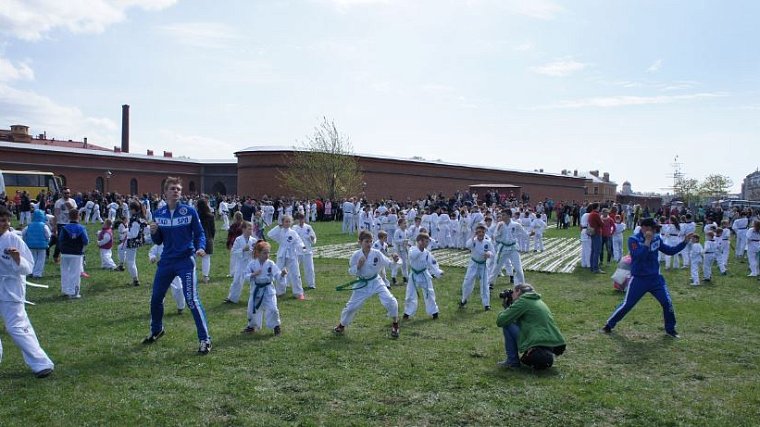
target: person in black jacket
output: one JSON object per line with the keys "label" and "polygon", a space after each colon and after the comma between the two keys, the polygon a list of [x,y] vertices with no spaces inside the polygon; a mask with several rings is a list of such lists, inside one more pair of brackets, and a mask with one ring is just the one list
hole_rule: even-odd
{"label": "person in black jacket", "polygon": [[214,216],[206,199],[200,199],[197,204],[200,221],[206,237],[206,243],[205,248],[206,256],[202,257],[202,274],[204,283],[209,283],[209,277],[211,265],[211,255],[213,254],[213,250],[215,231],[215,227]]}

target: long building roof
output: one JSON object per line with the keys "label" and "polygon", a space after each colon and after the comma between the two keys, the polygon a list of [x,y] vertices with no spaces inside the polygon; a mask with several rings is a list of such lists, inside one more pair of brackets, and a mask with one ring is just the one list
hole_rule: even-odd
{"label": "long building roof", "polygon": [[[449,162],[416,159],[374,154],[358,153],[354,153],[355,156],[365,158],[384,160],[389,160],[430,165],[450,166],[454,167],[478,169],[507,172],[513,172],[546,176],[559,177],[585,180],[587,177],[565,175],[560,173],[542,172],[526,170],[473,165]],[[307,151],[297,147],[287,146],[252,146],[233,153],[237,156],[242,153],[269,152],[280,152]]]}

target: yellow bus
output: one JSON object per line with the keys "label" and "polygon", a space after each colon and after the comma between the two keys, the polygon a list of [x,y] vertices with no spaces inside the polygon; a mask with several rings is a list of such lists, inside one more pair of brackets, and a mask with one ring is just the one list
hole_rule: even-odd
{"label": "yellow bus", "polygon": [[9,198],[13,198],[18,190],[21,192],[26,191],[30,198],[36,198],[43,189],[49,194],[59,192],[62,187],[61,179],[50,172],[34,171],[2,170],[0,173],[0,193],[5,193]]}

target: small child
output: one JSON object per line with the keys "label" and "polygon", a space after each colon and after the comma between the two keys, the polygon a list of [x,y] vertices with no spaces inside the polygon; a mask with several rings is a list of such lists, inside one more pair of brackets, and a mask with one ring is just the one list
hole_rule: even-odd
{"label": "small child", "polygon": [[106,219],[102,228],[96,237],[98,238],[97,242],[100,250],[101,268],[109,270],[116,270],[117,267],[112,258],[113,237],[112,222],[110,219]]}
{"label": "small child", "polygon": [[[181,279],[179,276],[175,276],[170,285],[172,296],[176,303],[177,307],[177,314],[180,315],[182,314],[186,305]],[[163,244],[159,245],[154,244],[150,249],[148,254],[150,263],[157,263],[162,255],[163,249]]]}
{"label": "small child", "polygon": [[117,229],[119,238],[119,242],[117,250],[117,255],[120,262],[117,268],[118,271],[125,271],[124,264],[126,259],[126,255],[129,226],[127,217],[123,217]]}
{"label": "small child", "polygon": [[715,239],[715,232],[710,231],[705,234],[706,238],[704,247],[703,272],[703,279],[706,283],[711,281],[713,263],[715,263],[717,259],[719,247],[719,243]]}
{"label": "small child", "polygon": [[717,257],[717,262],[721,275],[727,275],[727,266],[728,258],[730,250],[730,239],[731,233],[726,222],[724,227],[716,229],[716,240],[719,244],[719,247]]}
{"label": "small child", "polygon": [[316,281],[312,247],[317,243],[317,237],[313,229],[310,225],[305,223],[306,219],[306,215],[299,212],[295,214],[295,218],[298,224],[293,227],[303,242],[305,247],[302,253],[298,255],[299,260],[299,264],[303,265],[304,269],[304,274],[308,289],[316,289]]}
{"label": "small child", "polygon": [[435,258],[427,248],[430,242],[430,237],[426,234],[422,233],[417,236],[416,241],[417,245],[410,249],[409,256],[411,275],[411,286],[407,285],[404,308],[403,319],[408,319],[416,313],[418,301],[417,291],[421,289],[426,308],[427,314],[432,316],[433,319],[438,319],[439,312],[435,297],[435,293],[432,282],[432,278],[442,276],[443,272],[439,267]]}
{"label": "small child", "polygon": [[[298,261],[298,257],[306,248],[305,244],[296,231],[291,228],[293,219],[289,214],[282,217],[282,224],[277,226],[268,232],[268,237],[278,242],[279,246],[277,254],[277,264],[280,269],[287,268],[290,274],[288,274],[288,281],[292,288],[293,296],[299,300],[305,299]],[[277,296],[283,296],[286,291],[287,283],[283,282],[277,285]]]}
{"label": "small child", "polygon": [[253,230],[252,234],[256,240],[266,240],[265,238],[264,231],[266,226],[263,218],[262,217],[262,213],[260,208],[255,213],[252,219]]}
{"label": "small child", "polygon": [[703,249],[701,244],[699,242],[700,239],[698,235],[694,234],[691,239],[691,244],[689,250],[690,268],[691,274],[691,286],[697,286],[700,284],[699,275],[699,266],[702,262]]}
{"label": "small child", "polygon": [[62,255],[60,267],[61,273],[61,283],[62,293],[70,299],[77,299],[81,298],[80,290],[81,278],[83,267],[84,248],[89,242],[87,231],[79,222],[79,212],[75,209],[71,209],[69,212],[70,223],[65,225],[60,231],[59,240]]}
{"label": "small child", "polygon": [[[534,244],[534,252],[544,252],[544,247],[543,236],[544,232],[547,227],[545,220],[540,216],[539,216],[531,222],[531,230],[530,235],[533,236]],[[618,256],[615,260],[617,262],[621,258]],[[621,246],[622,244],[622,238],[621,240]]]}
{"label": "small child", "polygon": [[252,236],[252,224],[247,221],[243,221],[241,228],[242,234],[235,239],[231,251],[231,258],[235,258],[234,263],[236,267],[233,277],[228,296],[224,299],[224,303],[235,304],[239,301],[245,279],[245,274],[250,256],[250,252],[256,241]]}
{"label": "small child", "polygon": [[470,295],[473,290],[475,279],[480,279],[480,288],[481,298],[485,311],[490,311],[490,305],[489,273],[486,267],[487,260],[493,256],[493,249],[492,241],[486,235],[486,226],[482,223],[475,226],[475,236],[467,241],[467,247],[471,252],[471,258],[465,274],[462,286],[462,297],[458,308],[464,308]]}
{"label": "small child", "polygon": [[144,243],[144,231],[146,224],[142,216],[142,208],[139,202],[133,200],[129,205],[129,214],[125,257],[126,267],[132,279],[133,286],[139,286],[140,284],[136,260],[138,248]]}
{"label": "small child", "polygon": [[46,258],[46,253],[52,234],[51,230],[47,225],[47,219],[45,213],[40,210],[35,210],[32,216],[33,218],[31,223],[25,227],[22,233],[24,241],[30,250],[34,259],[34,263],[32,273],[32,277],[40,279],[43,275]]}
{"label": "small child", "polygon": [[[373,243],[372,248],[377,250],[387,257],[388,253],[387,232],[381,229],[377,234],[378,239]],[[390,282],[387,277],[387,272],[385,266],[380,271],[380,276],[382,280],[389,289],[391,288]]]}
{"label": "small child", "polygon": [[406,284],[408,280],[408,265],[409,245],[409,241],[407,237],[407,221],[402,215],[397,222],[398,226],[395,231],[393,238],[393,245],[396,253],[401,261],[401,264],[395,263],[391,267],[391,279],[392,285],[396,285],[396,276],[400,267],[404,283]]}
{"label": "small child", "polygon": [[623,234],[627,227],[627,225],[622,221],[622,217],[619,215],[615,215],[615,229],[612,236],[613,256],[615,261],[618,262],[622,257],[623,238]]}
{"label": "small child", "polygon": [[372,248],[372,233],[367,230],[362,230],[359,234],[359,241],[361,248],[354,253],[349,262],[349,273],[358,277],[357,281],[335,288],[341,290],[350,285],[353,292],[341,314],[340,323],[332,330],[337,334],[343,334],[346,328],[353,320],[356,314],[368,298],[374,295],[378,295],[382,304],[393,321],[390,334],[392,338],[399,338],[398,309],[398,302],[379,277],[379,271],[397,260],[398,256],[394,254],[393,261],[377,250]]}
{"label": "small child", "polygon": [[287,274],[286,268],[281,270],[274,262],[269,259],[271,248],[270,244],[260,239],[255,245],[253,251],[253,258],[246,266],[245,274],[250,283],[250,293],[247,311],[248,324],[242,333],[254,333],[261,328],[263,317],[263,311],[267,312],[266,319],[267,327],[273,329],[275,337],[281,335],[281,324],[276,295],[273,284],[275,280],[279,282],[284,281]]}

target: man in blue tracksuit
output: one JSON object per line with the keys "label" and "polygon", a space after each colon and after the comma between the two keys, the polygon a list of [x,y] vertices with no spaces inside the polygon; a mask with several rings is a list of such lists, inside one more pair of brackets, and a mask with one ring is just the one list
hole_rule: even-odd
{"label": "man in blue tracksuit", "polygon": [[647,292],[651,293],[662,306],[666,333],[675,338],[679,338],[676,328],[675,313],[666,283],[659,270],[658,252],[662,252],[667,255],[675,255],[685,248],[693,233],[689,233],[683,241],[674,247],[666,245],[655,230],[656,222],[651,218],[644,218],[641,223],[641,229],[639,233],[630,237],[628,241],[629,254],[632,256],[631,277],[624,299],[612,314],[603,328],[603,332],[610,333],[616,325],[637,303]]}
{"label": "man in blue tracksuit", "polygon": [[164,335],[162,321],[164,310],[163,301],[168,288],[175,277],[179,277],[182,282],[184,295],[188,308],[192,313],[195,322],[200,343],[199,353],[206,354],[212,349],[206,315],[198,295],[195,262],[195,256],[205,257],[205,236],[197,212],[190,206],[180,202],[182,186],[179,178],[167,177],[164,188],[167,204],[155,212],[153,216],[154,222],[150,224],[151,237],[154,244],[158,245],[163,244],[163,252],[155,275],[151,300],[151,335],[142,340],[144,344],[151,344]]}

